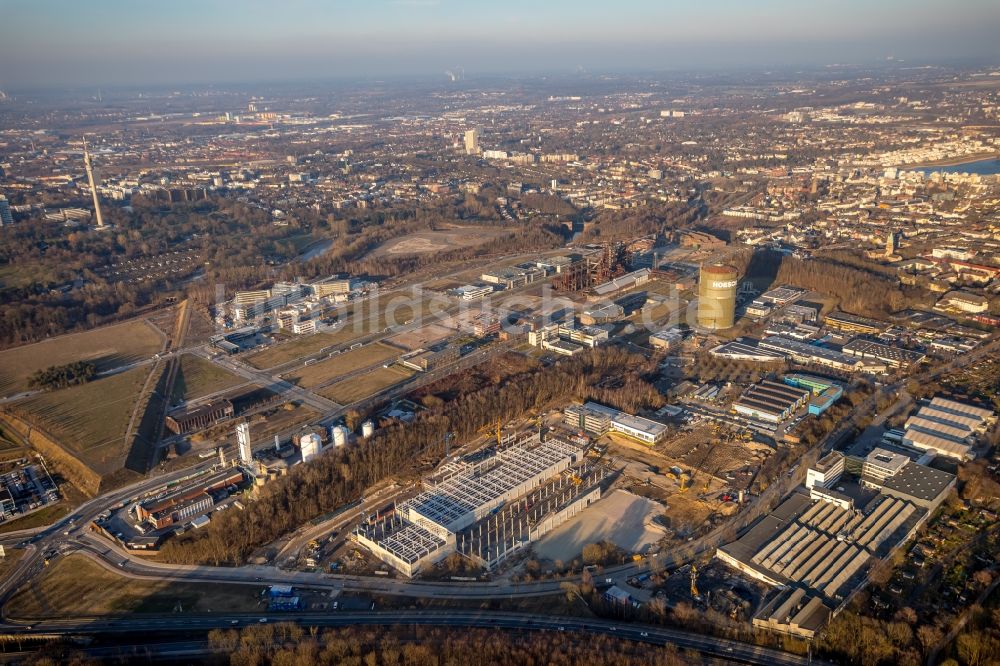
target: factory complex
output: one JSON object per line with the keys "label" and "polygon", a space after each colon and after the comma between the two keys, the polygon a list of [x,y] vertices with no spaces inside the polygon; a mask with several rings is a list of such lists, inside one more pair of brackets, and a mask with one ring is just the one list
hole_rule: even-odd
{"label": "factory complex", "polygon": [[570,518],[601,496],[600,484],[605,470],[583,462],[583,449],[557,438],[541,442],[537,432],[509,438],[487,456],[477,455],[447,462],[424,481],[424,490],[385,513],[371,516],[354,531],[353,538],[380,559],[406,576],[412,576],[454,552],[460,552],[489,568]]}
{"label": "factory complex", "polygon": [[862,461],[832,450],[807,470],[806,482],[735,541],[717,549],[716,558],[749,577],[783,590],[757,612],[753,625],[810,638],[866,579],[871,566],[914,535],[918,527],[939,507],[956,483],[956,476],[917,462],[918,455],[876,447]]}

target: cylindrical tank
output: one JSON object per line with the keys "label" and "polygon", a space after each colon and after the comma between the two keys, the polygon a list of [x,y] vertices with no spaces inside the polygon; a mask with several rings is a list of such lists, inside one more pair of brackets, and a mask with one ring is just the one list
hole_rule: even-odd
{"label": "cylindrical tank", "polygon": [[300,445],[302,461],[305,462],[319,454],[321,447],[321,437],[315,433],[309,433],[304,435],[300,439]]}
{"label": "cylindrical tank", "polygon": [[700,274],[697,322],[699,326],[716,330],[731,328],[735,322],[735,308],[738,283],[738,270],[731,266],[715,264],[702,265]]}
{"label": "cylindrical tank", "polygon": [[375,424],[370,420],[366,420],[362,425],[362,435],[365,439],[370,437],[374,434],[375,428]]}
{"label": "cylindrical tank", "polygon": [[348,430],[342,426],[332,426],[330,430],[332,443],[336,447],[340,447],[345,446],[347,442]]}

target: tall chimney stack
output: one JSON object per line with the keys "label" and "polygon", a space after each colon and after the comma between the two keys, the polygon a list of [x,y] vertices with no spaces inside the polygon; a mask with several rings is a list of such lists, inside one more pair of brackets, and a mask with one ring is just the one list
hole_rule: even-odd
{"label": "tall chimney stack", "polygon": [[84,154],[85,168],[92,196],[97,226],[101,228],[105,227],[102,215],[99,200],[98,193],[96,189],[90,157],[85,136],[83,140],[84,148]]}

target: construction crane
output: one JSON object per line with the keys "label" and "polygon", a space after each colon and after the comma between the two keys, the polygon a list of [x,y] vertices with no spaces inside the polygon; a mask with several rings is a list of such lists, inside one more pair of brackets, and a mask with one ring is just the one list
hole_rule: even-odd
{"label": "construction crane", "polygon": [[[495,425],[495,431],[494,431],[496,443],[498,448],[500,447],[502,440],[502,426],[503,424],[502,419],[498,418]],[[493,424],[490,424],[479,429],[478,432],[483,433],[493,429]]]}
{"label": "construction crane", "polygon": [[690,592],[693,599],[700,599],[700,595],[696,585],[697,575],[697,568],[695,564],[692,564],[690,571]]}

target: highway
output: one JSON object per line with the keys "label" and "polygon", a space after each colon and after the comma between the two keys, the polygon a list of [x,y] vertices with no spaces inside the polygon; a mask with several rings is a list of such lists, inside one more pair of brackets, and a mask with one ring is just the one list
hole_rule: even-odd
{"label": "highway", "polygon": [[[16,631],[23,636],[73,635],[98,633],[123,634],[181,631],[189,632],[252,625],[264,618],[269,622],[291,622],[310,627],[377,626],[419,625],[450,628],[473,627],[517,631],[564,631],[579,634],[600,635],[658,645],[671,645],[681,649],[689,649],[735,662],[768,666],[801,666],[813,663],[823,666],[823,662],[780,651],[716,637],[706,636],[672,628],[589,618],[557,617],[470,609],[458,611],[417,610],[347,611],[313,615],[299,613],[289,614],[240,614],[133,616],[116,618],[100,617],[44,621]],[[184,650],[186,655],[207,653],[207,641],[184,641],[162,644],[162,650],[173,651]],[[83,651],[93,656],[111,657],[129,653],[129,646],[113,648],[97,648],[98,652]],[[140,644],[138,654],[156,653],[157,643]]]}

